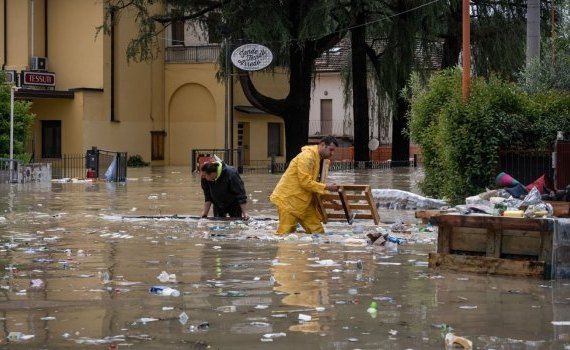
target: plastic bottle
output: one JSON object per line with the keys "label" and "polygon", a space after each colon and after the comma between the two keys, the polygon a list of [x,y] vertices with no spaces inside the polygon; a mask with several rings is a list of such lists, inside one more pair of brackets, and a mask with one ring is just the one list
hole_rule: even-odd
{"label": "plastic bottle", "polygon": [[178,290],[165,286],[154,286],[149,289],[149,292],[152,294],[166,296],[172,296],[176,297],[180,296],[180,292]]}
{"label": "plastic bottle", "polygon": [[388,234],[384,237],[386,240],[386,241],[398,244],[398,245],[404,243],[404,240],[400,238],[393,236],[392,236]]}

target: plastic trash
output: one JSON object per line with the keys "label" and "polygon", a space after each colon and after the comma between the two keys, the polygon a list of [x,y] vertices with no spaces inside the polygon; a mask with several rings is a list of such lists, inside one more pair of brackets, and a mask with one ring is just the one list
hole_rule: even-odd
{"label": "plastic trash", "polygon": [[101,274],[101,279],[104,284],[108,283],[110,280],[110,276],[108,272],[106,271]]}
{"label": "plastic trash", "polygon": [[230,306],[221,306],[217,308],[216,307],[216,311],[226,313],[231,313],[236,312],[236,306],[232,305],[228,305]]}
{"label": "plastic trash", "polygon": [[43,280],[39,279],[32,279],[30,282],[30,287],[32,288],[39,289],[43,287],[44,285],[44,284]]}
{"label": "plastic trash", "polygon": [[536,187],[533,187],[531,191],[525,196],[522,202],[519,207],[520,208],[525,208],[531,205],[534,205],[542,203],[542,197],[539,191]]}
{"label": "plastic trash", "polygon": [[303,314],[299,314],[298,317],[299,321],[305,321],[303,322],[311,321],[312,317],[309,315]]}
{"label": "plastic trash", "polygon": [[377,316],[378,311],[377,307],[377,303],[372,301],[367,311],[374,320]]}
{"label": "plastic trash", "polygon": [[405,241],[404,239],[389,235],[386,235],[388,236],[384,238],[389,242],[395,243],[399,245],[404,243]]}
{"label": "plastic trash", "polygon": [[161,282],[165,283],[166,282],[176,282],[176,275],[174,274],[170,274],[165,271],[162,271],[157,277],[157,279]]}
{"label": "plastic trash", "polygon": [[12,341],[16,341],[21,340],[23,334],[20,332],[10,332],[8,335],[8,340]]}
{"label": "plastic trash", "polygon": [[452,333],[447,333],[445,336],[445,344],[446,350],[449,350],[454,349],[454,344],[457,344],[461,346],[465,349],[472,349],[472,342],[469,340],[465,338],[456,336]]}
{"label": "plastic trash", "polygon": [[280,333],[272,333],[264,334],[263,337],[265,338],[269,338],[273,339],[274,338],[285,337],[286,335],[287,334],[282,332]]}
{"label": "plastic trash", "polygon": [[184,325],[188,322],[189,318],[187,314],[184,312],[182,312],[179,316],[179,322]]}
{"label": "plastic trash", "polygon": [[152,294],[164,296],[172,296],[176,297],[180,296],[180,292],[178,290],[165,286],[154,286],[149,289],[149,292]]}

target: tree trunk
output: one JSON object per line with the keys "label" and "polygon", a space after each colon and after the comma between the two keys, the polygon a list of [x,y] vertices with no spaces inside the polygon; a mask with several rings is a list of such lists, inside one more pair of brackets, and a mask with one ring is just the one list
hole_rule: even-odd
{"label": "tree trunk", "polygon": [[[354,153],[355,161],[368,161],[369,157],[368,144],[370,131],[369,130],[369,109],[368,102],[366,49],[365,34],[365,26],[359,26],[351,30],[351,49],[352,57],[351,61],[352,79],[354,132]],[[366,18],[363,13],[356,14],[356,25],[364,23]]]}
{"label": "tree trunk", "polygon": [[392,145],[392,166],[409,166],[409,151],[410,141],[408,136],[403,134],[403,132],[407,126],[407,118],[406,114],[409,107],[408,102],[403,98],[399,96],[396,100],[396,108],[393,115]]}
{"label": "tree trunk", "polygon": [[286,99],[285,110],[282,116],[285,121],[286,137],[286,161],[289,162],[300,152],[302,147],[308,144],[310,103],[312,75],[312,71],[314,58],[312,53],[313,49],[309,47],[300,48],[296,45],[292,45],[290,49],[290,71],[289,84],[290,90]]}
{"label": "tree trunk", "polygon": [[457,65],[461,49],[462,38],[461,37],[461,16],[462,16],[460,4],[453,2],[450,6],[450,14],[447,19],[447,32],[444,39],[442,57],[442,69],[453,67]]}

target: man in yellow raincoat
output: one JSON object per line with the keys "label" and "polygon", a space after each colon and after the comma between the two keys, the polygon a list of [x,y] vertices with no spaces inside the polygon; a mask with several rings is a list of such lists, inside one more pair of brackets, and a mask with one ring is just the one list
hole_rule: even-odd
{"label": "man in yellow raincoat", "polygon": [[327,191],[338,191],[338,186],[333,183],[327,185],[318,181],[322,159],[330,159],[339,143],[335,137],[327,136],[322,139],[318,145],[303,147],[301,152],[291,162],[270,197],[271,202],[277,206],[279,214],[279,226],[276,234],[285,234],[294,232],[299,222],[304,229],[306,233],[323,233],[324,231],[316,206],[314,194],[323,194]]}

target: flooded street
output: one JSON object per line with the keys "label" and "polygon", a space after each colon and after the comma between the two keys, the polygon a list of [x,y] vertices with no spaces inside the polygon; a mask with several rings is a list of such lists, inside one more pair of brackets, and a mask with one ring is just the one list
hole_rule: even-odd
{"label": "flooded street", "polygon": [[[399,246],[398,250],[352,244],[329,243],[307,236],[294,240],[271,240],[275,220],[259,221],[247,227],[225,223],[204,225],[196,220],[157,220],[123,219],[123,216],[161,215],[199,215],[204,200],[198,177],[190,175],[187,168],[157,168],[129,169],[127,184],[97,183],[68,183],[0,185],[0,262],[3,277],[0,283],[0,347],[14,349],[114,348],[159,349],[444,349],[443,337],[450,326],[457,335],[469,338],[477,349],[570,349],[570,281],[551,281],[454,273],[428,270],[427,254],[435,249],[436,233],[425,232],[425,240]],[[331,178],[340,183],[370,184],[374,188],[395,188],[418,193],[419,170],[410,168],[392,170],[377,170],[331,173]],[[260,218],[275,218],[276,212],[267,199],[280,175],[245,174],[243,178],[250,198],[249,215]],[[380,210],[382,222],[416,222],[412,211]],[[152,286],[168,286],[181,292],[180,297],[149,294]],[[327,232],[338,235],[352,232],[346,224],[327,225]],[[34,336],[26,340],[6,341],[10,331]],[[176,276],[165,283],[156,278],[163,271]],[[372,302],[377,304],[377,312],[368,312]]]}

